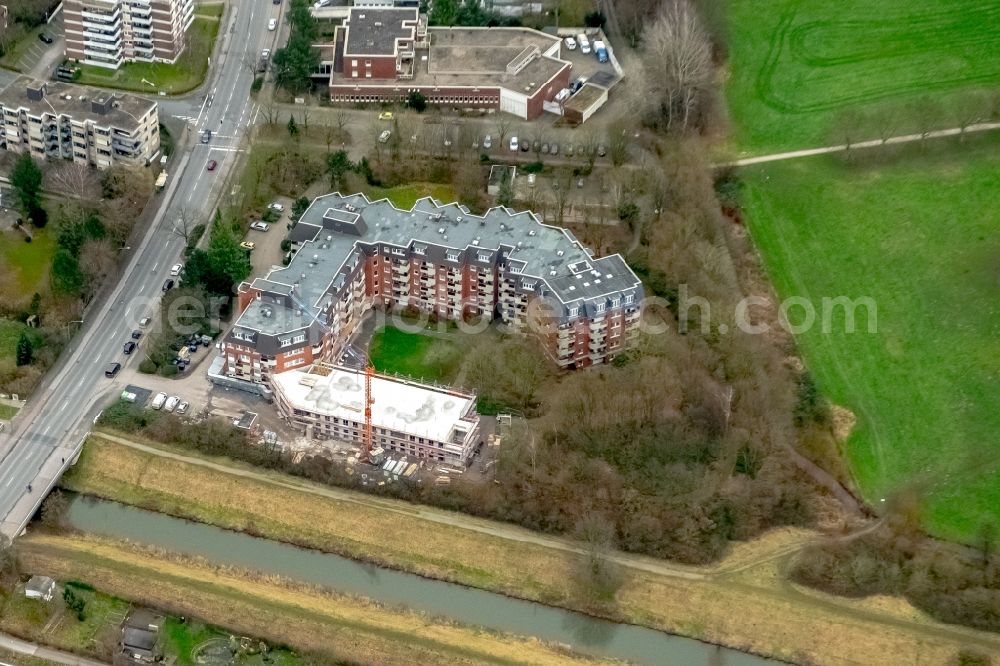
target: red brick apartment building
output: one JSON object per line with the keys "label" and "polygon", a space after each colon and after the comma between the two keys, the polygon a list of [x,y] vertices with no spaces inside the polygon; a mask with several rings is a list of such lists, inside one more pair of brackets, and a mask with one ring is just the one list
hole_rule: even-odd
{"label": "red brick apartment building", "polygon": [[224,339],[222,355],[209,374],[214,380],[261,393],[278,374],[323,361],[336,361],[367,310],[374,307],[389,309],[415,308],[454,320],[473,315],[501,321],[512,328],[535,334],[552,361],[562,368],[578,368],[606,362],[636,341],[643,289],[640,281],[618,254],[596,258],[567,230],[540,223],[534,214],[495,207],[479,217],[456,203],[441,205],[429,198],[418,201],[411,210],[398,210],[387,200],[371,202],[362,194],[346,196],[335,193],[316,198],[291,232],[295,253],[289,265],[238,287],[239,317]]}
{"label": "red brick apartment building", "polygon": [[552,100],[559,91],[569,85],[571,63],[560,59],[560,38],[527,28],[505,28],[428,27],[424,16],[415,8],[389,8],[353,7],[343,25],[337,28],[334,44],[323,47],[325,67],[330,70],[329,95],[334,103],[403,102],[412,91],[419,91],[433,104],[470,108],[499,109],[525,119],[535,119],[543,113],[543,102]]}

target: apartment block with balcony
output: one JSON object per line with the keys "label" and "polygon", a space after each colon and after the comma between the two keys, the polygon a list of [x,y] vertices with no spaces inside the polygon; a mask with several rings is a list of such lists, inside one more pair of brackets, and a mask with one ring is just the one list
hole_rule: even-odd
{"label": "apartment block with balcony", "polygon": [[447,319],[477,318],[498,319],[513,329],[535,336],[557,366],[569,369],[605,363],[636,341],[643,288],[640,281],[618,254],[596,258],[567,230],[543,224],[531,213],[496,207],[479,216],[456,203],[442,205],[429,198],[418,201],[411,210],[399,210],[387,200],[370,201],[362,194],[345,196],[335,193],[316,198],[289,234],[295,252],[289,265],[238,287],[239,318],[223,340],[223,377],[269,387],[282,372],[337,359],[368,308],[415,308]]}
{"label": "apartment block with balcony", "polygon": [[43,82],[20,76],[0,92],[0,114],[3,122],[0,149],[18,153],[28,153],[39,159],[63,159],[103,169],[118,164],[130,166],[145,166],[158,153],[160,141],[157,103],[136,96],[97,91],[58,82]]}
{"label": "apartment block with balcony", "polygon": [[126,62],[158,62],[175,63],[187,45],[187,31],[194,20],[194,0],[66,0],[64,4],[65,22],[66,56],[82,63],[116,69]]}

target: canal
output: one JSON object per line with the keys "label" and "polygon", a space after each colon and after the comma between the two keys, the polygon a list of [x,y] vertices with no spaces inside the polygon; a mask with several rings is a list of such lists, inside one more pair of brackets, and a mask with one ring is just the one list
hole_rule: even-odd
{"label": "canal", "polygon": [[204,557],[210,561],[275,574],[395,606],[404,606],[435,615],[448,617],[458,622],[565,644],[582,653],[646,664],[697,666],[761,666],[779,662],[642,627],[611,622],[564,610],[460,585],[425,578],[337,556],[168,516],[109,501],[80,496],[73,499],[67,514],[67,522],[78,530],[157,546],[177,552]]}

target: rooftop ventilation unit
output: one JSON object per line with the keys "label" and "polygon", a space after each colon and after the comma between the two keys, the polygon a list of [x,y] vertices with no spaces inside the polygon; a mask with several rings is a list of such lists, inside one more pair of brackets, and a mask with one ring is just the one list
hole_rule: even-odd
{"label": "rooftop ventilation unit", "polygon": [[264,307],[261,311],[264,318],[270,318],[272,315],[272,309],[268,307]]}
{"label": "rooftop ventilation unit", "polygon": [[436,231],[440,234],[443,234],[445,231],[446,230],[442,227],[441,227]]}
{"label": "rooftop ventilation unit", "polygon": [[559,250],[555,253],[558,254],[556,255],[560,257],[564,255],[564,251],[563,250]]}
{"label": "rooftop ventilation unit", "polygon": [[478,238],[472,241],[472,245],[478,246],[479,242],[480,242]]}
{"label": "rooftop ventilation unit", "polygon": [[462,216],[457,216],[455,221],[459,223],[462,222],[463,218]]}

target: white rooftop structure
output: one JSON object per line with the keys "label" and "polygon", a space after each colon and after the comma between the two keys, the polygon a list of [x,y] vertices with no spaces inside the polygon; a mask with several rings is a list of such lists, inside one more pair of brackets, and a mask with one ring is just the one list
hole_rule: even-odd
{"label": "white rooftop structure", "polygon": [[[463,443],[476,426],[475,415],[475,396],[382,375],[375,375],[372,381],[372,422],[375,429],[384,428],[400,433],[449,443]],[[289,407],[322,417],[329,416],[343,420],[364,423],[364,371],[337,366],[323,365],[301,370],[273,374],[272,381],[274,390]]]}

